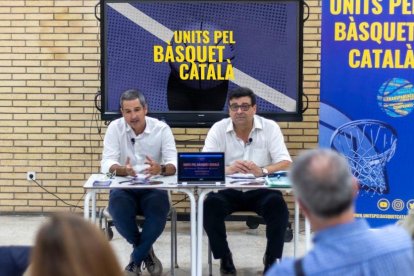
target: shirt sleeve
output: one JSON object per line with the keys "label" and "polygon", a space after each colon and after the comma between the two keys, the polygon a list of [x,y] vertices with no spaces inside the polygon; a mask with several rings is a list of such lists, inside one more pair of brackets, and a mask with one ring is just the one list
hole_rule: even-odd
{"label": "shirt sleeve", "polygon": [[274,126],[271,131],[270,136],[268,141],[272,141],[270,144],[269,149],[272,161],[272,163],[277,163],[283,161],[288,161],[292,162],[292,160],[289,153],[285,143],[284,141],[284,137],[279,126],[274,122]]}
{"label": "shirt sleeve", "polygon": [[120,149],[119,136],[117,132],[116,126],[114,124],[110,124],[107,129],[104,140],[103,150],[101,164],[101,172],[104,173],[108,173],[111,166],[115,164],[116,164],[120,165],[119,161],[120,157]]}
{"label": "shirt sleeve", "polygon": [[224,151],[220,148],[220,144],[224,143],[224,141],[220,141],[219,133],[217,125],[213,125],[211,129],[209,131],[205,140],[204,146],[202,150],[204,152],[219,152]]}
{"label": "shirt sleeve", "polygon": [[175,166],[176,169],[177,167],[177,151],[175,142],[173,134],[170,128],[171,127],[166,126],[162,131],[162,158],[164,163],[167,164],[171,164]]}

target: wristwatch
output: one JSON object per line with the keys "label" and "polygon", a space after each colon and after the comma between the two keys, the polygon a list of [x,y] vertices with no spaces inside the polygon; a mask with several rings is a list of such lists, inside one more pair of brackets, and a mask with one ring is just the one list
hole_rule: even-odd
{"label": "wristwatch", "polygon": [[269,171],[264,167],[262,167],[261,170],[262,170],[262,174],[263,176],[267,176],[269,173]]}
{"label": "wristwatch", "polygon": [[160,165],[161,169],[161,170],[160,174],[164,176],[166,173],[166,165]]}

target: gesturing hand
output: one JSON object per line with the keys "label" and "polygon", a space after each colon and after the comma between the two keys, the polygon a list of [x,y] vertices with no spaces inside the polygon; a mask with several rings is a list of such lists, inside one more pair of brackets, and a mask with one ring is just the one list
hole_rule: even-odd
{"label": "gesturing hand", "polygon": [[149,156],[146,156],[145,164],[147,164],[150,166],[144,170],[144,173],[147,174],[152,175],[156,175],[160,174],[161,170],[161,166]]}
{"label": "gesturing hand", "polygon": [[132,166],[131,167],[130,159],[128,156],[126,162],[125,167],[126,175],[132,176],[136,176],[136,173]]}

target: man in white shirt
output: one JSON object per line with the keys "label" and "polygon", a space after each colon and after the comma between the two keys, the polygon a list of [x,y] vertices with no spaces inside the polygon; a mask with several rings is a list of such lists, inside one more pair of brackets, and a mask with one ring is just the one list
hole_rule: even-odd
{"label": "man in white shirt", "polygon": [[[280,170],[286,170],[292,161],[285,144],[283,136],[279,127],[275,122],[256,115],[256,97],[252,90],[245,88],[239,88],[230,92],[229,97],[229,112],[230,118],[224,119],[214,124],[207,135],[203,151],[210,152],[225,152],[226,174],[243,173],[249,173],[259,177]],[[235,275],[236,271],[226,238],[225,217],[236,211],[253,211],[262,216],[266,223],[267,246],[263,261],[265,271],[278,259],[282,256],[284,241],[284,236],[288,222],[288,211],[287,206],[280,191],[264,189],[252,190],[245,192],[232,189],[228,189],[209,194],[204,203],[204,227],[209,238],[210,244],[214,258],[220,259],[220,270],[222,275]]]}
{"label": "man in white shirt", "polygon": [[[173,175],[176,171],[176,159],[177,153],[174,138],[171,130],[168,125],[156,119],[146,116],[148,109],[144,95],[138,90],[127,90],[120,97],[121,110],[123,117],[114,121],[109,125],[105,135],[104,143],[103,156],[101,163],[101,172],[106,173],[114,173],[119,176],[134,176],[138,174],[153,175]],[[162,265],[153,252],[152,245],[161,234],[165,226],[170,206],[167,192],[154,189],[115,189],[110,192],[109,205],[109,212],[113,218],[116,229],[133,247],[130,262],[125,269],[125,275],[141,275],[141,263],[153,275],[162,275]],[[145,215],[145,222],[140,233],[136,223],[135,218],[137,214]]]}

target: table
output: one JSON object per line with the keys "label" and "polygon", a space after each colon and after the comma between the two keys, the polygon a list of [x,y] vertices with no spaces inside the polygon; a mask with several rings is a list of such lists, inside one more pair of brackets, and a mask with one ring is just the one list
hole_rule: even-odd
{"label": "table", "polygon": [[[103,187],[101,186],[93,186],[93,181],[104,179],[106,175],[100,174],[92,174],[83,186],[87,191],[84,201],[84,218],[96,222],[96,194],[102,190],[121,189],[158,189],[174,191],[178,191],[187,194],[190,200],[190,211],[191,247],[191,275],[196,275],[196,245],[197,241],[196,226],[196,201],[194,193],[191,189],[177,185],[176,176],[169,176],[156,179],[163,182],[163,184],[155,185],[130,185],[127,183],[120,184],[120,182],[126,180],[126,177],[113,177],[110,186]],[[92,206],[89,205],[91,201]]]}
{"label": "table", "polygon": [[[159,189],[171,191],[180,192],[187,194],[190,200],[191,257],[191,276],[202,276],[202,258],[203,218],[203,202],[207,194],[212,191],[231,188],[241,190],[264,189],[262,188],[275,189],[259,184],[251,185],[231,184],[227,180],[225,185],[191,185],[177,184],[176,176],[159,177],[155,180],[161,180],[164,184],[150,185],[130,185],[126,183],[119,184],[127,178],[123,177],[114,177],[111,182],[110,186],[93,186],[93,181],[105,179],[105,175],[101,174],[92,174],[83,186],[87,192],[84,201],[84,217],[88,220],[96,221],[96,194],[102,190],[119,189]],[[294,256],[296,256],[297,250],[297,246],[299,235],[299,210],[297,202],[295,200],[295,220],[294,243]],[[306,243],[305,248],[308,249],[310,245],[310,227],[307,219],[305,222],[305,233]],[[280,188],[279,190],[290,192],[292,188]],[[199,195],[196,200],[195,194]]]}
{"label": "table", "polygon": [[[251,190],[258,189],[275,189],[287,192],[291,192],[291,188],[283,188],[269,187],[262,184],[247,184],[230,184],[230,179],[226,178],[226,185],[222,185],[210,187],[201,186],[201,193],[199,193],[197,211],[197,272],[196,276],[202,276],[202,260],[203,246],[202,242],[203,234],[203,203],[206,196],[209,192],[216,191],[224,189]],[[294,241],[294,256],[298,255],[297,254],[297,247],[299,239],[299,220],[300,216],[298,203],[295,200],[295,213],[294,218],[295,218]],[[311,243],[310,240],[310,226],[308,220],[305,220],[305,233],[306,241],[305,248],[308,249]]]}

